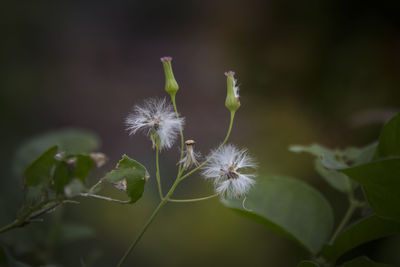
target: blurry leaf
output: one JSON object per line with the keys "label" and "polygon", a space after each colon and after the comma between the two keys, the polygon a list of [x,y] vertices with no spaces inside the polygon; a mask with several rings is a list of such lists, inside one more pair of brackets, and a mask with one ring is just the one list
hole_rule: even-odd
{"label": "blurry leaf", "polygon": [[320,159],[322,164],[328,169],[337,170],[366,163],[371,161],[376,150],[378,143],[373,143],[366,146],[359,148],[353,147],[349,147],[344,150],[331,150],[327,148],[317,144],[313,144],[309,146],[290,146],[289,150],[296,153],[305,152],[309,153],[315,156]]}
{"label": "blurry leaf", "polygon": [[341,171],[362,185],[364,189],[367,199],[371,206],[377,214],[382,217],[394,219],[400,222],[400,158],[394,158],[396,159],[391,159],[373,162],[347,169]]}
{"label": "blurry leaf", "polygon": [[114,170],[110,172],[106,175],[105,179],[110,182],[116,182],[121,181],[125,179],[126,183],[126,193],[130,198],[131,203],[136,202],[142,195],[144,190],[144,186],[148,178],[148,173],[144,166],[132,159],[125,155],[123,157],[120,161],[117,166],[118,169]]}
{"label": "blurry leaf", "polygon": [[317,159],[316,161],[315,159],[315,169],[324,179],[326,181],[333,187],[338,190],[344,193],[348,191],[348,183],[350,183],[349,178],[344,174],[338,171],[328,169],[322,165],[321,161]]}
{"label": "blurry leaf", "polygon": [[71,198],[76,196],[83,192],[87,191],[86,187],[84,185],[80,180],[76,179],[73,179],[69,184],[64,187],[64,192],[67,197]]}
{"label": "blurry leaf", "polygon": [[333,223],[333,213],[330,205],[324,197],[317,191],[302,181],[295,179],[276,176],[262,177],[257,181],[256,186],[252,189],[247,197],[245,204],[246,208],[243,207],[243,200],[237,199],[221,199],[222,203],[242,215],[263,224],[272,230],[284,235],[300,243],[314,254],[318,253],[331,234]]}
{"label": "blurry leaf", "polygon": [[400,232],[400,223],[393,221],[384,219],[374,215],[363,219],[353,224],[337,237],[333,244],[325,246],[323,250],[322,255],[328,260],[333,262],[346,252],[362,244],[381,238],[395,234]]}
{"label": "blurry leaf", "polygon": [[321,266],[319,264],[312,261],[310,261],[306,260],[308,261],[303,261],[298,264],[297,267],[317,267]]}
{"label": "blurry leaf", "polygon": [[50,182],[51,178],[50,172],[53,166],[56,162],[56,159],[54,157],[57,152],[57,146],[53,146],[45,152],[38,158],[26,169],[24,173],[25,179],[25,184],[29,186],[35,186],[41,184],[46,184]]}
{"label": "blurry leaf", "polygon": [[355,166],[367,163],[372,161],[375,154],[378,146],[378,142],[375,142],[356,150],[358,151],[357,152],[352,159],[354,160],[354,164],[350,164],[351,166]]}
{"label": "blurry leaf", "polygon": [[340,266],[343,267],[390,267],[394,265],[389,265],[387,264],[374,262],[366,257],[364,256],[351,260],[353,261],[351,261],[347,262]]}
{"label": "blurry leaf", "polygon": [[88,153],[97,149],[98,149],[100,142],[98,137],[94,134],[86,130],[72,129],[64,129],[43,134],[32,138],[21,145],[16,154],[14,159],[13,168],[16,174],[20,175],[25,168],[41,154],[50,147],[57,145],[60,151],[64,151],[68,154]]}
{"label": "blurry leaf", "polygon": [[95,165],[94,161],[92,159],[89,155],[85,155],[79,154],[81,155],[77,155],[73,156],[74,160],[73,167],[73,169],[70,174],[72,178],[76,178],[81,180],[84,184],[85,182],[87,177]]}
{"label": "blurry leaf", "polygon": [[57,193],[64,193],[64,186],[68,184],[70,180],[69,175],[68,167],[66,163],[62,161],[61,161],[57,163],[54,173],[54,188]]}
{"label": "blurry leaf", "polygon": [[379,144],[376,153],[375,157],[400,156],[400,113],[395,116],[388,122],[384,126],[381,133],[379,140]]}
{"label": "blurry leaf", "polygon": [[63,243],[67,243],[95,237],[95,233],[93,229],[87,226],[79,224],[71,223],[63,223],[61,226],[60,233],[59,242]]}

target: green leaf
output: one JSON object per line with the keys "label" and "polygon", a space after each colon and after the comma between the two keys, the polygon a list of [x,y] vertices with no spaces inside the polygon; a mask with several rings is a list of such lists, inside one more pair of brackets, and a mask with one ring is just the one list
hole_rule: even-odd
{"label": "green leaf", "polygon": [[26,169],[24,173],[25,179],[25,184],[29,186],[34,186],[38,185],[47,184],[51,181],[51,175],[50,173],[54,164],[56,163],[56,159],[54,157],[57,152],[57,146],[53,146],[45,152],[38,158]]}
{"label": "green leaf", "polygon": [[384,219],[374,215],[369,217],[361,219],[361,220],[353,224],[337,237],[333,244],[325,246],[323,250],[322,255],[328,260],[333,262],[346,252],[362,244],[381,238],[395,234],[400,232],[400,223],[393,221]]}
{"label": "green leaf", "polygon": [[30,139],[20,146],[14,158],[13,167],[15,173],[20,175],[25,168],[51,146],[57,145],[60,151],[64,151],[67,154],[73,154],[88,153],[98,149],[100,142],[98,137],[91,132],[85,130],[75,129],[65,129],[51,132],[34,137]]}
{"label": "green leaf", "polygon": [[363,186],[367,199],[371,206],[378,215],[385,218],[393,219],[400,222],[400,158],[391,159],[373,162],[366,164],[343,170],[341,171],[352,179],[356,181]]}
{"label": "green leaf", "polygon": [[351,260],[353,261],[351,261],[347,262],[340,266],[345,267],[390,267],[394,265],[389,265],[387,264],[374,262],[366,257],[364,256]]}
{"label": "green leaf", "polygon": [[304,152],[309,153],[315,156],[320,159],[322,164],[327,168],[332,169],[340,169],[349,167],[339,158],[342,156],[342,152],[338,150],[334,151],[322,146],[318,144],[313,144],[309,146],[302,146],[298,145],[290,146],[289,149],[290,151],[298,153]]}
{"label": "green leaf", "polygon": [[53,187],[56,192],[60,194],[60,193],[64,193],[64,186],[68,184],[70,182],[70,178],[69,174],[68,165],[63,161],[61,161],[57,163],[54,173],[54,185]]}
{"label": "green leaf", "polygon": [[290,178],[275,176],[260,177],[255,187],[250,191],[245,203],[246,208],[243,207],[243,200],[234,199],[230,200],[226,199],[221,199],[223,204],[237,212],[268,227],[272,230],[282,234],[298,242],[314,254],[318,253],[331,234],[333,223],[333,215],[331,207],[327,200],[317,191],[305,183],[299,180]]}
{"label": "green leaf", "polygon": [[80,179],[84,184],[88,176],[91,170],[94,168],[95,164],[91,157],[87,155],[78,154],[73,156],[73,166],[72,170],[70,174],[71,177],[74,178]]}
{"label": "green leaf", "polygon": [[344,150],[331,150],[317,144],[314,144],[310,146],[290,146],[290,150],[297,153],[304,152],[310,153],[316,157],[315,166],[316,171],[321,175],[323,179],[340,192],[346,192],[350,189],[348,185],[354,188],[358,185],[353,181],[349,180],[345,174],[338,172],[342,169],[348,168],[350,166],[354,166],[366,163],[371,161],[376,150],[377,143],[373,143],[361,148],[349,147]]}
{"label": "green leaf", "polygon": [[298,264],[297,267],[320,267],[320,265],[319,264],[312,261],[310,261],[306,260],[308,261],[303,261]]}
{"label": "green leaf", "polygon": [[349,178],[344,174],[340,172],[335,170],[332,170],[325,168],[319,159],[315,160],[315,169],[324,179],[327,182],[333,187],[343,193],[347,192],[349,188],[348,187],[349,182],[350,184]]}
{"label": "green leaf", "polygon": [[133,203],[140,199],[142,195],[144,190],[144,186],[148,178],[148,173],[146,169],[143,165],[136,161],[130,158],[126,155],[123,155],[123,157],[117,165],[117,169],[110,172],[105,176],[105,180],[112,182],[119,182],[126,181],[126,193],[130,198],[130,202]]}
{"label": "green leaf", "polygon": [[381,157],[396,156],[400,156],[400,113],[393,117],[390,121],[385,124],[382,130],[379,140],[379,144],[376,152],[375,157]]}

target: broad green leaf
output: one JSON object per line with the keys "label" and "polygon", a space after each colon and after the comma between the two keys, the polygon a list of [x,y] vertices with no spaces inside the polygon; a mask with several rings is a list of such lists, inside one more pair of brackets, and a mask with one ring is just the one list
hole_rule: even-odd
{"label": "broad green leaf", "polygon": [[70,177],[80,179],[84,184],[85,182],[87,177],[95,165],[95,164],[91,157],[87,155],[77,154],[79,155],[74,155],[71,159],[73,160],[71,174],[70,172]]}
{"label": "broad green leaf", "polygon": [[325,168],[319,159],[315,160],[315,169],[324,179],[326,181],[333,187],[338,190],[344,193],[348,191],[348,185],[350,182],[348,177],[344,174],[336,170],[332,170]]}
{"label": "broad green leaf", "polygon": [[381,157],[396,156],[400,156],[400,113],[393,117],[390,121],[385,124],[382,130],[379,140],[379,144],[376,152],[375,157]]}
{"label": "broad green leaf", "polygon": [[69,154],[73,154],[88,153],[98,149],[100,142],[98,137],[91,132],[85,130],[73,129],[65,129],[51,132],[34,137],[30,139],[20,146],[15,156],[13,164],[13,169],[16,174],[21,174],[24,169],[33,161],[50,147],[56,145],[59,147],[59,151],[63,151]]}
{"label": "broad green leaf", "polygon": [[362,185],[369,203],[374,210],[379,216],[400,221],[400,158],[391,159],[373,162],[343,170],[340,170],[345,174]]}
{"label": "broad green leaf", "polygon": [[81,193],[87,191],[86,187],[85,186],[81,181],[82,180],[74,179],[69,184],[64,187],[64,192],[67,197],[72,198],[79,195]]}
{"label": "broad green leaf", "polygon": [[330,245],[326,245],[323,250],[322,255],[328,260],[333,262],[346,252],[362,244],[381,238],[395,234],[400,232],[400,223],[393,221],[384,219],[374,215],[369,217],[361,219],[360,221],[356,222],[349,227],[342,233],[338,236],[336,240]]}
{"label": "broad green leaf", "polygon": [[305,183],[299,180],[291,178],[276,176],[271,176],[267,177],[260,177],[255,186],[250,192],[245,202],[246,209],[243,206],[243,200],[237,199],[221,199],[221,202],[226,206],[231,208],[238,213],[263,224],[272,230],[282,234],[298,242],[314,254],[318,253],[331,234],[333,223],[333,215],[331,207],[327,200],[317,191]]}
{"label": "broad green leaf", "polygon": [[133,203],[140,199],[142,195],[144,190],[144,186],[148,178],[148,173],[144,166],[138,162],[128,157],[127,155],[123,155],[123,157],[117,165],[117,169],[110,172],[106,175],[105,180],[115,183],[116,182],[121,182],[126,181],[126,187],[125,189],[127,194],[130,198],[130,202]]}
{"label": "broad green leaf", "polygon": [[297,267],[320,267],[320,265],[319,264],[312,261],[310,261],[306,260],[308,261],[303,261],[298,264]]}
{"label": "broad green leaf", "polygon": [[351,260],[353,261],[351,261],[347,262],[340,266],[343,267],[392,267],[393,265],[386,264],[382,263],[378,263],[371,260],[364,256]]}
{"label": "broad green leaf", "polygon": [[54,157],[57,152],[57,146],[53,146],[45,152],[38,158],[26,169],[24,173],[25,179],[25,184],[29,186],[34,186],[38,185],[47,184],[51,181],[51,175],[50,173],[54,164],[56,163],[56,159]]}

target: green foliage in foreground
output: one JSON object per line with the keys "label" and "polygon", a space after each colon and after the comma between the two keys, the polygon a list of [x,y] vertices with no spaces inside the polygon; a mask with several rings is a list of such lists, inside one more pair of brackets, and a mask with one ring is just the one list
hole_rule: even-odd
{"label": "green foliage in foreground", "polygon": [[[265,176],[259,177],[259,182],[256,188],[252,190],[245,200],[222,200],[223,204],[246,217],[261,223],[269,228],[294,240],[309,250],[312,256],[311,260],[302,262],[297,266],[332,266],[343,255],[350,250],[370,241],[400,233],[400,113],[389,121],[383,128],[379,141],[362,148],[349,147],[343,150],[331,150],[315,143],[309,146],[291,146],[290,150],[297,153],[304,152],[309,153],[315,156],[315,169],[327,183],[337,190],[348,195],[349,203],[349,209],[334,233],[332,233],[333,218],[331,206],[321,194],[301,180],[275,176]],[[343,266],[390,266],[385,264],[376,263],[364,257],[360,257],[344,264]],[[364,217],[349,225],[354,212],[358,208],[364,208],[371,207],[375,214]],[[354,194],[360,187],[366,200],[355,198]]]}
{"label": "green foliage in foreground", "polygon": [[[297,153],[306,152],[315,156],[315,170],[326,182],[339,192],[348,195],[349,208],[340,224],[334,229],[334,219],[331,205],[324,196],[311,186],[299,179],[275,175],[263,175],[258,178],[258,183],[248,195],[239,199],[221,199],[222,204],[243,216],[260,223],[274,231],[295,241],[310,252],[311,259],[300,263],[300,267],[325,266],[335,266],[347,252],[367,242],[400,233],[400,114],[393,118],[384,126],[378,142],[360,148],[350,147],[343,150],[332,150],[317,144],[306,146],[291,146],[290,150]],[[94,168],[103,164],[106,157],[100,153],[93,153],[99,146],[98,138],[88,132],[70,129],[65,131],[60,131],[30,140],[17,154],[15,168],[18,172],[22,172],[20,168],[24,165],[24,202],[14,221],[0,229],[0,233],[29,224],[63,204],[70,202],[77,197],[92,197],[127,204],[133,204],[141,198],[149,174],[142,164],[124,155],[115,169],[110,171],[92,187],[87,187],[87,178]],[[88,227],[72,224],[61,225],[63,234],[60,240],[74,240],[92,236],[93,232]],[[96,194],[99,185],[107,181],[126,193],[128,200],[117,200]],[[0,250],[0,265],[5,266],[28,266],[14,258],[8,249],[3,246]],[[382,263],[376,263],[365,257],[360,257],[339,265],[347,267],[366,266],[390,266]],[[354,220],[354,211],[370,207],[374,213]],[[365,199],[355,198],[356,191],[361,191]]]}

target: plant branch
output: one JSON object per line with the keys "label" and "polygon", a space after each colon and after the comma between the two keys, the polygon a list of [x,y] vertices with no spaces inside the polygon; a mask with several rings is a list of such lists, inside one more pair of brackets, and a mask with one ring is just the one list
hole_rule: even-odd
{"label": "plant branch", "polygon": [[146,223],[137,237],[127,250],[124,255],[119,262],[117,266],[119,267],[123,265],[127,259],[127,258],[132,251],[136,246],[140,240],[147,229],[153,221],[159,212],[162,207],[167,203],[167,200],[165,199],[163,200],[162,200],[153,212],[151,216]]}
{"label": "plant branch", "polygon": [[160,175],[159,164],[159,151],[157,147],[156,150],[156,177],[158,188],[159,195],[161,200],[163,200],[164,197],[163,197],[161,181]]}
{"label": "plant branch", "polygon": [[78,195],[81,195],[79,196],[85,197],[89,197],[93,198],[100,199],[112,202],[116,202],[122,204],[128,204],[131,202],[129,201],[125,201],[111,198],[103,196],[90,193],[82,193]]}
{"label": "plant branch", "polygon": [[[178,162],[181,162],[183,158],[184,150],[184,137],[182,127],[179,128],[181,140],[181,145],[180,158]],[[179,114],[177,110],[176,102],[175,98],[175,94],[173,94],[172,96],[171,94],[171,99],[174,109],[177,119],[179,119]],[[182,168],[182,163],[179,163],[179,166],[178,173],[180,173]]]}
{"label": "plant branch", "polygon": [[220,194],[215,194],[205,197],[200,198],[186,199],[171,199],[171,198],[167,201],[171,202],[184,203],[195,202],[211,199],[218,196]]}

